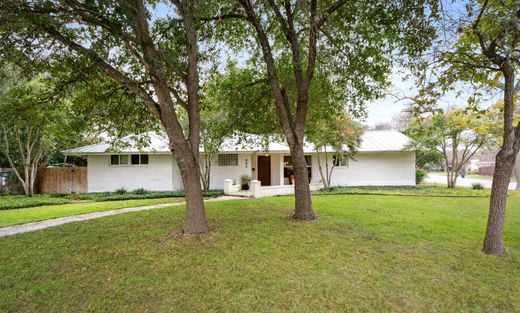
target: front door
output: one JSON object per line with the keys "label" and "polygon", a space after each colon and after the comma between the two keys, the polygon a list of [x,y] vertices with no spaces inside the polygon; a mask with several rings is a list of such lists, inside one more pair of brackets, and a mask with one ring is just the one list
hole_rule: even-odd
{"label": "front door", "polygon": [[271,185],[271,156],[258,156],[258,179],[261,183],[261,185],[266,186],[267,186]]}

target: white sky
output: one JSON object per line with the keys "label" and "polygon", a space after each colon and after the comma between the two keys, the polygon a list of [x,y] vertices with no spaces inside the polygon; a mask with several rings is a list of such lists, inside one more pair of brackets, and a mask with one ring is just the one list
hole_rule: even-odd
{"label": "white sky", "polygon": [[[372,128],[376,123],[384,123],[391,122],[393,116],[404,110],[408,102],[405,100],[397,101],[394,96],[389,95],[384,98],[366,103],[367,109],[367,117],[360,122]],[[386,91],[394,94],[411,97],[415,95],[417,91],[414,87],[414,82],[410,80],[403,81],[404,74],[396,69],[392,75],[392,86]],[[458,15],[464,13],[465,0],[455,2],[443,1],[443,9],[446,14]],[[463,106],[467,104],[466,100],[464,96],[458,98],[453,94],[448,94],[441,100],[440,107],[455,106]],[[167,5],[160,1],[152,10],[154,18],[161,17],[165,17],[168,11]],[[489,96],[480,106],[486,107],[500,99],[500,93]],[[247,58],[244,56],[235,56],[235,59],[242,60]],[[465,87],[460,85],[462,91]],[[223,60],[227,58],[223,55]]]}
{"label": "white sky", "polygon": [[[405,100],[397,101],[397,98],[391,95],[388,95],[383,98],[375,101],[368,102],[367,107],[368,117],[362,122],[371,127],[378,123],[385,123],[390,122],[393,116],[404,110],[406,105],[408,102]],[[403,76],[400,74],[394,73],[391,80],[393,85],[388,88],[387,93],[398,95],[399,97],[406,96],[413,96],[415,92],[413,81],[403,81]]]}
{"label": "white sky", "polygon": [[[375,124],[382,123],[386,123],[391,122],[393,116],[403,111],[409,102],[408,100],[395,101],[397,100],[394,96],[388,95],[381,99],[367,103],[367,108],[368,116],[362,123],[372,128]],[[405,96],[410,97],[416,95],[417,91],[412,80],[403,81],[404,74],[398,74],[396,70],[391,78],[392,84],[387,91],[387,93],[395,94],[401,97]],[[457,89],[462,90],[462,94],[458,96],[454,92],[446,94],[440,101],[439,106],[445,108],[455,106],[463,106],[467,105],[467,98],[469,94],[464,92],[470,90],[469,86],[459,83]],[[486,108],[501,99],[501,94],[498,89],[494,94],[487,94],[478,106]]]}

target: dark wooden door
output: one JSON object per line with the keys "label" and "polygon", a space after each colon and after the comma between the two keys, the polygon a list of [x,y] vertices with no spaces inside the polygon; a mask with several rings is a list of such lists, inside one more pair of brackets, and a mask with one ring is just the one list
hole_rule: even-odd
{"label": "dark wooden door", "polygon": [[271,184],[271,156],[258,156],[258,179],[261,183],[261,185],[266,186],[272,185]]}

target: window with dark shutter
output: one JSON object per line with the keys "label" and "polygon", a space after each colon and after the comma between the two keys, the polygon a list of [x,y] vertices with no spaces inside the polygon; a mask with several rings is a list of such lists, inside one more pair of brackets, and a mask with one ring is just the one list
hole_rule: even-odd
{"label": "window with dark shutter", "polygon": [[119,155],[111,155],[111,165],[119,165]]}

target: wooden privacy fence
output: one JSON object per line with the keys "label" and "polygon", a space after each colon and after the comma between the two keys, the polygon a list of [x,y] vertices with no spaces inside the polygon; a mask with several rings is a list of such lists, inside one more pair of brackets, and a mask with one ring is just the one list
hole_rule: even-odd
{"label": "wooden privacy fence", "polygon": [[37,192],[43,194],[69,194],[84,193],[88,192],[87,183],[87,167],[49,167],[45,168],[40,168],[37,181]]}

